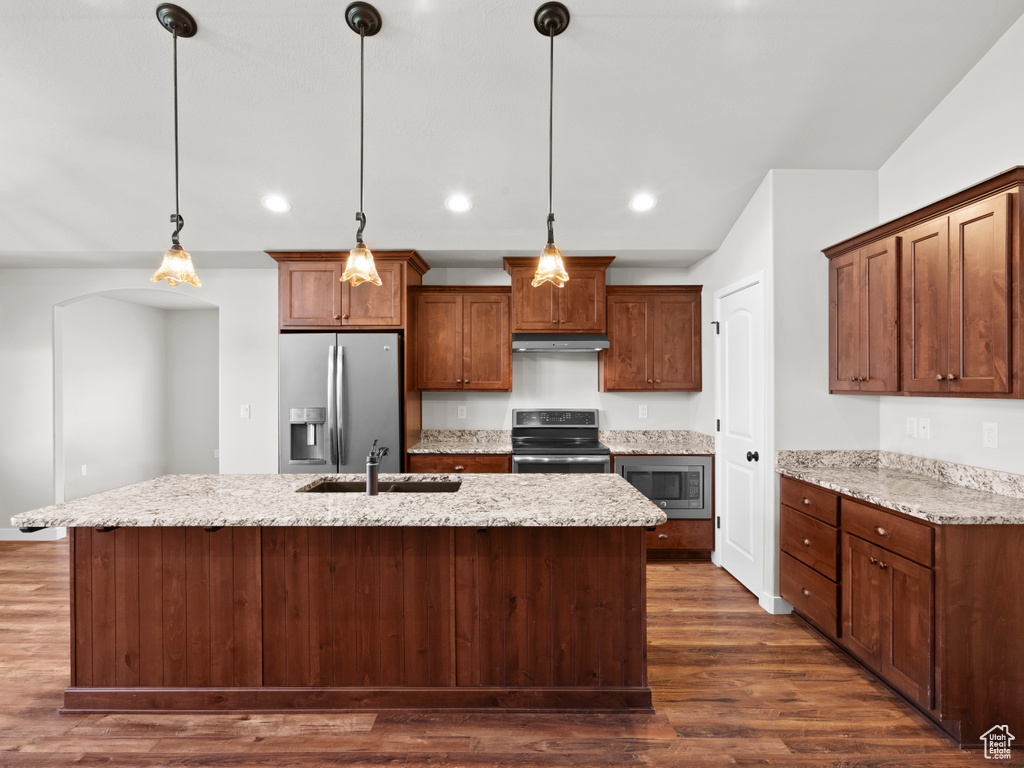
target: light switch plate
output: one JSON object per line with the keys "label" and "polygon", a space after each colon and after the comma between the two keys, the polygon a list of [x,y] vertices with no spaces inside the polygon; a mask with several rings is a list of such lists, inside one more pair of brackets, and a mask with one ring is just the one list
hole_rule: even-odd
{"label": "light switch plate", "polygon": [[250,406],[247,404],[242,404],[240,407],[240,418],[245,419],[250,419]]}
{"label": "light switch plate", "polygon": [[467,419],[467,405],[459,405],[457,408],[457,418],[462,419]]}
{"label": "light switch plate", "polygon": [[992,448],[998,448],[998,426],[996,422],[983,422],[983,447]]}
{"label": "light switch plate", "polygon": [[921,439],[930,439],[931,436],[930,431],[930,419],[919,417],[918,420],[918,425],[917,436]]}
{"label": "light switch plate", "polygon": [[88,465],[85,464],[81,465],[81,476],[87,476],[87,466]]}
{"label": "light switch plate", "polygon": [[906,438],[917,438],[918,432],[918,421],[916,417],[907,417],[906,422]]}

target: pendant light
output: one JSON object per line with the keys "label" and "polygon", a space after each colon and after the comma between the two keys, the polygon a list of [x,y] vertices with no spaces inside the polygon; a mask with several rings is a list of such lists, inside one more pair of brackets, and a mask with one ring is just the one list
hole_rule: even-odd
{"label": "pendant light", "polygon": [[179,209],[178,99],[177,94],[177,38],[191,38],[197,33],[197,25],[194,19],[188,12],[176,5],[167,3],[157,7],[156,15],[161,25],[171,33],[173,38],[174,86],[174,140],[175,162],[175,211],[170,217],[170,221],[175,227],[172,236],[172,247],[165,252],[160,267],[151,277],[151,281],[156,282],[166,279],[169,285],[173,287],[186,282],[200,288],[201,284],[194,270],[190,254],[181,247],[178,236],[184,224]]}
{"label": "pendant light", "polygon": [[550,282],[560,289],[569,278],[564,266],[561,254],[554,242],[553,226],[554,218],[552,203],[553,149],[553,85],[554,37],[560,34],[567,28],[570,18],[568,9],[561,2],[548,2],[539,7],[535,14],[534,21],[536,30],[550,39],[550,79],[549,102],[549,213],[547,219],[548,238],[539,260],[538,267],[532,282],[532,287],[537,287],[546,282]]}
{"label": "pendant light", "polygon": [[359,223],[356,235],[356,245],[350,252],[341,281],[348,281],[353,287],[367,281],[381,287],[382,282],[375,268],[373,255],[363,242],[362,235],[366,220],[363,210],[364,102],[364,43],[366,37],[375,35],[381,29],[382,21],[380,14],[373,6],[365,2],[353,2],[346,8],[345,15],[348,26],[360,36],[360,177],[359,210],[356,214],[356,219]]}

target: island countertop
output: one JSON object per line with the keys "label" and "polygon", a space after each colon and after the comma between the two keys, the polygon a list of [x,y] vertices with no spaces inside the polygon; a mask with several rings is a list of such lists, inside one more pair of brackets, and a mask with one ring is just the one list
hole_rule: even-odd
{"label": "island countertop", "polygon": [[414,481],[422,482],[461,481],[460,490],[446,493],[384,493],[371,497],[363,493],[307,493],[301,491],[324,480],[363,481],[364,475],[307,474],[303,475],[169,475],[16,515],[11,518],[14,527],[287,526],[353,526],[596,527],[657,525],[666,521],[665,514],[618,474],[483,474],[448,475],[380,474],[380,487],[384,490],[389,482]]}

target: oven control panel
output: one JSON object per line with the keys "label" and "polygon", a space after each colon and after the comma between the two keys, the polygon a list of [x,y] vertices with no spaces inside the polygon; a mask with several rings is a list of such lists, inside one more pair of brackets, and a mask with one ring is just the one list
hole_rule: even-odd
{"label": "oven control panel", "polygon": [[513,423],[515,427],[598,427],[598,411],[594,409],[572,410],[535,410],[515,409],[513,415]]}

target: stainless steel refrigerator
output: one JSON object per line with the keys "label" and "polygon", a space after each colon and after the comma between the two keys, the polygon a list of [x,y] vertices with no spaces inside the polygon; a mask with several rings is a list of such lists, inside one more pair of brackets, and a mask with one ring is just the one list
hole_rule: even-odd
{"label": "stainless steel refrigerator", "polygon": [[380,472],[400,472],[401,447],[401,428],[400,337],[393,333],[297,333],[280,335],[279,356],[279,472],[284,473],[364,473],[367,455],[374,440],[391,450],[381,462]]}

